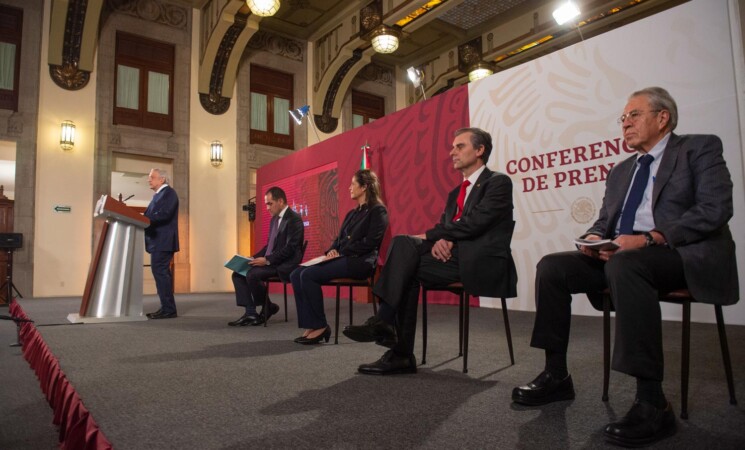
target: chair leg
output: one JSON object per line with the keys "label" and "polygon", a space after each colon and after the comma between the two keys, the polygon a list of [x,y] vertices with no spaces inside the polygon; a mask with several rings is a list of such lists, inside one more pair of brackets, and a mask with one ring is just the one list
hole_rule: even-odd
{"label": "chair leg", "polygon": [[607,402],[608,400],[609,377],[610,371],[610,311],[611,301],[609,295],[604,295],[603,298],[603,386],[602,401]]}
{"label": "chair leg", "polygon": [[683,308],[682,339],[681,372],[681,419],[688,419],[687,403],[688,403],[689,369],[690,345],[690,300],[684,300],[682,304]]}
{"label": "chair leg", "polygon": [[422,288],[422,342],[423,346],[422,353],[422,359],[421,363],[422,365],[426,364],[427,338],[427,334],[428,330],[427,325],[427,289]]}
{"label": "chair leg", "polygon": [[287,301],[287,283],[283,283],[284,303],[284,310],[285,322],[288,322]]}
{"label": "chair leg", "polygon": [[350,284],[349,289],[349,325],[353,325],[353,288]]}
{"label": "chair leg", "polygon": [[458,357],[463,356],[463,328],[464,314],[464,310],[463,291],[460,295],[459,306],[459,352]]}
{"label": "chair leg", "polygon": [[373,310],[374,316],[377,316],[377,302],[376,297],[373,293],[372,298]]}
{"label": "chair leg", "polygon": [[735,393],[730,356],[723,318],[722,307],[721,305],[715,305],[715,311],[720,342],[723,360],[730,398],[730,404],[734,405],[737,404]]}
{"label": "chair leg", "polygon": [[264,308],[262,312],[264,313],[264,327],[267,327],[268,322],[269,318],[269,306],[270,302],[269,297],[269,284],[267,281],[265,284],[266,296],[265,294]]}
{"label": "chair leg", "polygon": [[463,374],[468,372],[467,366],[468,354],[469,324],[470,308],[470,298],[469,294],[463,291],[461,298],[461,304],[463,304],[464,310],[463,333]]}
{"label": "chair leg", "polygon": [[513,348],[512,340],[507,307],[506,300],[503,296],[501,299],[502,310],[507,341],[511,365],[515,364]]}
{"label": "chair leg", "polygon": [[338,344],[339,316],[340,312],[340,286],[336,286],[336,299],[335,322],[335,344]]}

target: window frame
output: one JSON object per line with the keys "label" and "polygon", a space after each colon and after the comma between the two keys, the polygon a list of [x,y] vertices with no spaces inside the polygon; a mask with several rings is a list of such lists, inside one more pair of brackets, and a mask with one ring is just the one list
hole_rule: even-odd
{"label": "window frame", "polygon": [[6,5],[0,5],[0,42],[2,42],[15,45],[14,77],[12,90],[6,89],[0,89],[0,109],[18,111],[20,71],[21,57],[21,49],[23,26],[23,10],[18,8]]}
{"label": "window frame", "polygon": [[250,144],[258,144],[294,150],[294,134],[295,124],[293,120],[289,120],[289,134],[274,133],[274,101],[275,97],[289,100],[290,109],[286,112],[289,119],[289,110],[293,109],[294,99],[294,74],[280,71],[260,65],[250,64],[250,92],[267,96],[267,131],[255,130],[249,125],[250,134],[249,138]]}
{"label": "window frame", "polygon": [[[164,131],[173,132],[174,114],[175,45],[154,40],[133,34],[117,31],[114,70],[113,115],[113,124],[122,125],[127,125]],[[138,84],[138,110],[116,106],[116,101],[118,90],[118,65],[139,69]],[[148,71],[168,75],[169,79],[168,108],[168,114],[155,113],[147,110],[148,102]]]}
{"label": "window frame", "polygon": [[[363,126],[377,119],[382,118],[385,114],[385,101],[384,97],[353,89],[352,92],[352,115],[358,115],[363,117]],[[352,124],[354,124],[354,120],[352,117]]]}

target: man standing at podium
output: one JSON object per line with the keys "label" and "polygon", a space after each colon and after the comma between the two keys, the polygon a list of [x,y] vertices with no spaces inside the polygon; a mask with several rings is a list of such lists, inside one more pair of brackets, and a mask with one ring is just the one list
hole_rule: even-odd
{"label": "man standing at podium", "polygon": [[173,291],[173,277],[170,266],[174,253],[179,251],[178,230],[178,217],[179,201],[175,190],[167,184],[167,172],[162,169],[155,168],[150,171],[148,178],[149,186],[155,193],[144,214],[150,220],[150,224],[145,230],[145,249],[151,256],[151,268],[161,305],[160,309],[153,313],[148,313],[147,317],[151,319],[165,319],[178,317]]}

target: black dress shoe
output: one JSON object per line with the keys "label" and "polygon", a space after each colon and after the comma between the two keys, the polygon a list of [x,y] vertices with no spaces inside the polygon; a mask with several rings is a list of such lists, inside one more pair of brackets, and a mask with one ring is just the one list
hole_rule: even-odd
{"label": "black dress shoe", "polygon": [[149,313],[146,314],[146,317],[150,318],[155,315],[158,315],[162,313],[162,311],[163,310],[159,309],[157,311]]}
{"label": "black dress shoe", "polygon": [[370,364],[363,364],[359,366],[358,371],[363,374],[376,375],[411,374],[417,373],[416,360],[414,355],[406,356],[397,356],[392,350],[388,350],[378,361]]}
{"label": "black dress shoe", "polygon": [[280,308],[277,304],[270,303],[269,306],[268,317],[265,316],[265,312],[264,310],[249,324],[253,326],[258,326],[264,324],[266,320],[277,313]]}
{"label": "black dress shoe", "polygon": [[669,401],[664,409],[659,409],[652,405],[637,398],[629,411],[620,421],[607,425],[604,431],[605,438],[610,443],[626,447],[637,447],[646,446],[664,438],[671,436],[676,433],[676,419],[671,405]]}
{"label": "black dress shoe", "polygon": [[512,396],[513,402],[525,405],[534,406],[542,405],[557,401],[567,400],[571,400],[575,398],[575,394],[571,374],[562,379],[557,379],[549,371],[543,371],[537,378],[527,385],[517,387],[513,389]]}
{"label": "black dress shoe", "polygon": [[393,347],[396,343],[396,336],[395,329],[390,325],[384,322],[376,316],[372,316],[362,325],[355,326],[353,325],[346,326],[342,334],[353,340],[359,342],[375,342],[387,347]]}
{"label": "black dress shoe", "polygon": [[257,314],[250,313],[252,314],[247,313],[242,316],[238,319],[234,321],[229,322],[228,325],[231,326],[245,326],[250,324],[259,317]]}
{"label": "black dress shoe", "polygon": [[165,319],[176,318],[177,316],[177,312],[167,313],[160,312],[162,313],[155,314],[149,317],[151,319]]}

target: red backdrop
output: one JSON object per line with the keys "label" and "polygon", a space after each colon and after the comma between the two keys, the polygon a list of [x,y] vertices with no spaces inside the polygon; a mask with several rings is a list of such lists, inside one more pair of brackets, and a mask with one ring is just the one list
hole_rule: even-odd
{"label": "red backdrop", "polygon": [[[384,258],[391,236],[399,234],[421,234],[440,218],[448,192],[462,181],[459,172],[453,170],[449,154],[455,130],[469,126],[468,93],[467,87],[463,86],[379,119],[368,125],[354,129],[302,150],[260,168],[257,173],[257,192],[262,193],[274,184],[297,192],[297,186],[305,187],[309,204],[317,191],[317,186],[311,187],[314,177],[335,165],[338,180],[336,204],[319,205],[321,210],[336,211],[336,228],[331,235],[316,228],[322,218],[313,219],[314,208],[310,210],[311,221],[306,228],[306,238],[310,241],[305,260],[317,256],[328,247],[346,213],[356,205],[348,196],[348,186],[355,171],[359,169],[362,157],[362,146],[369,145],[371,168],[381,179],[384,200],[388,208],[390,225],[381,253]],[[268,212],[263,208],[258,208],[257,237],[254,241],[257,248],[263,247],[268,231]],[[288,202],[292,207],[293,201],[288,191]],[[323,201],[334,202],[331,197]]]}

